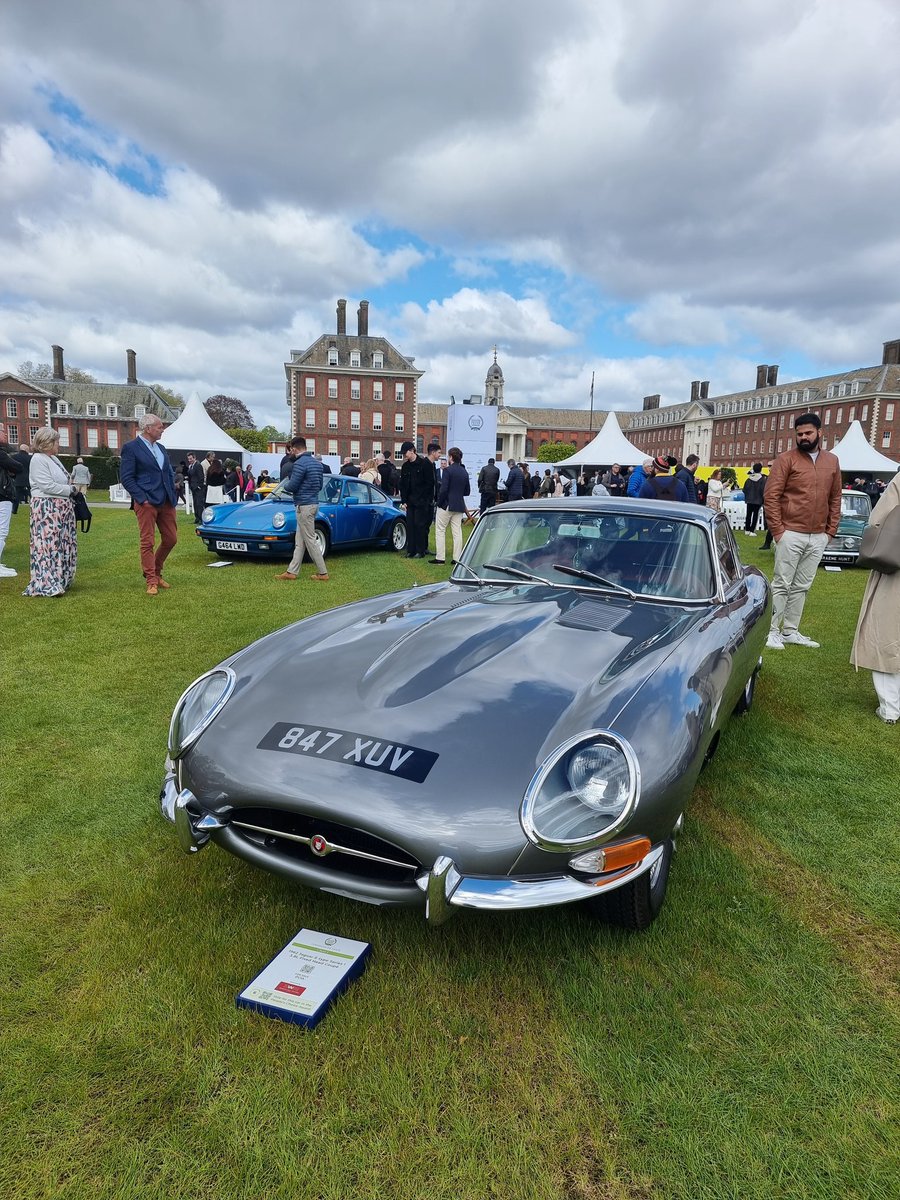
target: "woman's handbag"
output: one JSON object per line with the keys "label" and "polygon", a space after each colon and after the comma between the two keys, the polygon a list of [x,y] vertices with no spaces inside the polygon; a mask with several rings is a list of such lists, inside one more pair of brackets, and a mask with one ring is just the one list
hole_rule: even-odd
{"label": "woman's handbag", "polygon": [[891,510],[880,524],[867,526],[862,538],[857,565],[889,575],[900,570],[900,505]]}

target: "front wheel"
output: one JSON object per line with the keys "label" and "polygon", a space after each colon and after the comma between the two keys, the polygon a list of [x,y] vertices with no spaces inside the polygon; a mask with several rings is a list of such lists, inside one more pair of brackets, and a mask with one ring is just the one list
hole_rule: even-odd
{"label": "front wheel", "polygon": [[320,551],[323,557],[327,556],[330,550],[331,540],[329,530],[324,526],[316,524],[314,530],[314,535]]}
{"label": "front wheel", "polygon": [[737,716],[746,715],[751,709],[755,695],[756,687],[760,666],[758,663],[747,682],[737,702],[733,711],[733,715]]}
{"label": "front wheel", "polygon": [[586,902],[592,913],[608,924],[632,931],[643,931],[651,925],[661,910],[666,894],[669,874],[674,848],[674,838],[670,836],[663,844],[663,853],[651,869],[623,886]]}

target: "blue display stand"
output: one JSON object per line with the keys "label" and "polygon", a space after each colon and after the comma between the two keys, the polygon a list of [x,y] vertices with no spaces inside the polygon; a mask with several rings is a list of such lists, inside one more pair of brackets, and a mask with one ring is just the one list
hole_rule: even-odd
{"label": "blue display stand", "polygon": [[371,944],[303,928],[236,997],[237,1005],[269,1017],[311,1029],[317,1025],[333,1002],[365,968],[371,953]]}

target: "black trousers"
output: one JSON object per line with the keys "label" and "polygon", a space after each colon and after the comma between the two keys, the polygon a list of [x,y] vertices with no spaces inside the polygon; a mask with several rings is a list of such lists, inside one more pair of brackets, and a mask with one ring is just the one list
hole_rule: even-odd
{"label": "black trousers", "polygon": [[755,532],[756,530],[760,511],[762,506],[759,504],[752,504],[748,503],[746,506],[745,532]]}
{"label": "black trousers", "polygon": [[194,510],[194,520],[195,524],[200,524],[202,511],[205,505],[205,498],[206,492],[204,487],[199,488],[191,488],[192,503]]}
{"label": "black trousers", "polygon": [[431,505],[419,506],[407,505],[407,512],[409,527],[409,538],[408,553],[426,555],[428,548],[428,541],[429,531],[433,518],[434,509]]}
{"label": "black trousers", "polygon": [[496,505],[497,498],[496,493],[489,493],[481,492],[480,513],[484,513],[488,509]]}

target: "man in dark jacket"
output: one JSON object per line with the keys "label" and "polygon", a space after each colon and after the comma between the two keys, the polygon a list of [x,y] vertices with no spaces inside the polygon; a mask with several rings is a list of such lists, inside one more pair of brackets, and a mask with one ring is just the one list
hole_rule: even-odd
{"label": "man in dark jacket", "polygon": [[468,472],[462,465],[462,450],[453,446],[448,452],[450,464],[443,472],[436,516],[436,547],[435,558],[429,560],[435,564],[444,564],[446,549],[446,531],[449,524],[451,530],[453,559],[458,561],[462,552],[462,520],[466,510],[465,497],[470,494],[470,482]]}
{"label": "man in dark jacket", "polygon": [[[159,590],[168,590],[170,584],[162,578],[163,565],[177,541],[176,495],[174,473],[164,448],[159,442],[164,430],[163,421],[156,414],[147,413],[138,420],[138,436],[122,446],[120,481],[131,497],[139,529],[141,567],[146,581],[147,595],[156,596]],[[154,549],[157,528],[160,535],[159,546]]]}
{"label": "man in dark jacket", "polygon": [[295,457],[289,449],[283,457],[280,464],[280,482],[290,477],[294,465]]}
{"label": "man in dark jacket", "polygon": [[688,495],[688,502],[693,503],[698,503],[698,499],[694,479],[694,475],[699,464],[699,457],[693,453],[685,459],[684,464],[678,467],[675,472],[675,477],[683,483]]}
{"label": "man in dark jacket", "polygon": [[756,462],[753,466],[744,483],[743,490],[746,508],[746,512],[744,532],[750,536],[756,536],[756,532],[759,515],[764,499],[764,493],[767,477],[762,474],[762,463]]}
{"label": "man in dark jacket", "polygon": [[478,474],[477,484],[480,495],[480,513],[484,513],[489,508],[496,504],[498,488],[500,477],[500,470],[495,464],[495,460],[492,456]]}
{"label": "man in dark jacket", "polygon": [[412,441],[404,441],[401,446],[404,461],[400,473],[400,498],[406,509],[409,538],[407,558],[425,558],[427,553],[428,535],[435,504],[435,473],[434,466],[430,459],[418,454]]}
{"label": "man in dark jacket", "polygon": [[192,452],[187,455],[188,468],[187,473],[187,481],[191,496],[195,524],[200,524],[202,520],[202,512],[205,502],[206,491],[205,476],[201,463]]}
{"label": "man in dark jacket", "polygon": [[669,474],[671,467],[675,464],[675,460],[667,456],[660,455],[652,461],[652,466],[649,472],[645,471],[645,479],[638,494],[640,498],[674,501],[688,503],[688,491],[682,481]]}
{"label": "man in dark jacket", "polygon": [[515,459],[510,458],[507,463],[509,472],[505,481],[506,493],[507,501],[521,500],[523,496],[524,477],[522,471],[517,465]]}
{"label": "man in dark jacket", "polygon": [[315,566],[314,580],[321,582],[328,581],[328,573],[315,532],[315,518],[324,475],[323,466],[307,449],[306,440],[302,437],[296,437],[291,441],[292,469],[284,489],[292,495],[296,508],[297,522],[294,553],[287,570],[274,578],[291,582],[298,577],[304,556],[304,552],[308,553]]}
{"label": "man in dark jacket", "polygon": [[398,486],[398,473],[390,460],[382,453],[377,456],[376,460],[379,477],[382,489],[390,496],[395,496]]}
{"label": "man in dark jacket", "polygon": [[601,481],[608,491],[610,496],[617,498],[626,495],[627,481],[626,477],[622,474],[620,464],[614,463],[611,468],[611,470],[604,475]]}
{"label": "man in dark jacket", "polygon": [[12,513],[15,514],[20,504],[27,503],[30,498],[30,487],[29,483],[31,456],[27,445],[21,444],[18,451],[9,456],[20,464],[19,472],[15,477],[15,497],[13,504]]}

